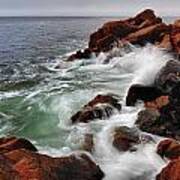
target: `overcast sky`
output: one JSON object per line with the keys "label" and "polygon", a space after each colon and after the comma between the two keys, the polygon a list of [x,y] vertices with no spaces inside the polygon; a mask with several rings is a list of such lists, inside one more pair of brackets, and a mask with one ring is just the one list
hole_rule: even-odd
{"label": "overcast sky", "polygon": [[130,15],[134,14],[143,9],[147,8],[151,8],[155,10],[159,15],[167,15],[180,16],[180,0],[0,0],[0,16],[21,16],[26,15],[43,16],[47,16],[51,15],[54,16],[58,15],[71,16],[113,16]]}

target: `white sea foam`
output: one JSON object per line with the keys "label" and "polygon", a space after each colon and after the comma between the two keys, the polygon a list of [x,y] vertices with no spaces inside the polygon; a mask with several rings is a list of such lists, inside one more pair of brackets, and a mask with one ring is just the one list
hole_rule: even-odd
{"label": "white sea foam", "polygon": [[[143,48],[130,47],[132,51],[127,54],[117,48],[110,53],[101,53],[97,58],[93,57],[89,60],[79,60],[72,62],[63,62],[63,63],[59,71],[54,74],[50,85],[41,90],[41,92],[37,91],[28,95],[24,100],[38,102],[40,111],[58,116],[59,124],[57,124],[59,131],[66,129],[67,131],[63,138],[65,142],[61,148],[43,147],[38,145],[40,152],[55,156],[60,156],[68,154],[79,148],[84,139],[84,135],[91,132],[94,136],[95,149],[93,155],[94,159],[101,167],[105,174],[104,180],[154,180],[157,173],[161,167],[165,165],[165,163],[156,153],[157,140],[151,143],[138,145],[138,150],[135,152],[125,152],[123,153],[114,148],[112,144],[112,133],[114,128],[118,126],[124,126],[133,127],[138,113],[142,109],[142,105],[135,107],[125,107],[124,97],[126,96],[126,91],[130,86],[131,84],[140,83],[147,85],[152,84],[158,71],[170,59],[169,55],[153,46],[149,45]],[[81,124],[72,125],[69,118],[90,100],[98,94],[107,93],[105,92],[119,94],[123,107],[121,112],[114,111],[114,115],[109,118],[106,117],[102,120],[96,120],[86,124],[80,123]],[[42,92],[48,92],[45,97],[38,96]],[[55,119],[49,119],[48,123],[55,122]],[[8,97],[13,97],[15,94],[7,94]],[[58,93],[50,94],[54,91],[58,91]]]}

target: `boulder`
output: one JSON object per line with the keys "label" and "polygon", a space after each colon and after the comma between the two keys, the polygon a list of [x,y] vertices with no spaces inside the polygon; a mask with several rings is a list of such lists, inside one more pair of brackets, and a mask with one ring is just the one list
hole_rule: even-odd
{"label": "boulder", "polygon": [[45,155],[39,154],[36,149],[29,141],[24,139],[19,139],[14,137],[12,138],[1,138],[0,141],[0,179],[5,180],[25,180],[30,179],[45,180],[43,179],[50,180],[91,180],[100,180],[104,178],[104,174],[99,167],[93,162],[89,156],[83,153],[78,154],[74,154],[67,156],[55,158]]}
{"label": "boulder", "polygon": [[168,139],[161,141],[158,145],[157,149],[157,153],[163,158],[165,157],[171,159],[175,159],[179,157],[180,157],[180,144],[179,142],[172,139]]}
{"label": "boulder", "polygon": [[95,97],[95,98],[82,108],[82,110],[81,110],[71,117],[72,124],[73,123],[81,122],[86,123],[92,120],[97,119],[102,119],[108,117],[110,117],[112,114],[114,109],[118,110],[119,112],[121,109],[121,104],[119,103],[117,98],[110,95],[99,95]]}
{"label": "boulder", "polygon": [[137,146],[139,144],[145,144],[150,142],[154,142],[154,139],[149,135],[142,133],[140,133],[138,129],[135,127],[130,128],[126,126],[119,126],[121,127],[116,127],[113,132],[112,137],[113,135],[113,142],[112,142],[114,147],[120,151],[136,151],[137,149],[136,145]]}
{"label": "boulder", "polygon": [[154,134],[163,135],[164,135],[165,127],[159,125],[158,120],[159,122],[160,113],[158,111],[149,109],[145,109],[145,110],[140,111],[138,114],[137,120],[136,120],[135,124],[143,131]]}
{"label": "boulder", "polygon": [[136,128],[129,128],[125,126],[123,126],[115,128],[113,135],[113,143],[114,147],[115,147],[120,151],[126,151],[131,150],[129,151],[134,151],[136,150],[134,146],[135,145],[137,145],[140,141],[139,133],[138,132]]}
{"label": "boulder", "polygon": [[177,159],[176,159],[172,161],[157,175],[156,180],[180,180],[180,158],[179,158]]}
{"label": "boulder", "polygon": [[159,89],[154,86],[146,86],[139,84],[135,84],[133,85],[129,88],[129,89],[126,99],[126,105],[129,106],[134,106],[138,100],[140,100],[146,102],[152,101],[161,96],[165,94]]}
{"label": "boulder", "polygon": [[52,158],[48,156],[44,155],[42,155],[29,151],[25,150],[21,149],[23,150],[16,150],[9,152],[5,154],[5,157],[11,161],[13,165],[13,169],[17,172],[22,180],[30,179],[45,180],[43,179],[50,180],[86,180],[100,180],[102,179],[104,175],[102,171],[100,169],[86,154],[76,155],[71,155],[66,157],[56,158]]}

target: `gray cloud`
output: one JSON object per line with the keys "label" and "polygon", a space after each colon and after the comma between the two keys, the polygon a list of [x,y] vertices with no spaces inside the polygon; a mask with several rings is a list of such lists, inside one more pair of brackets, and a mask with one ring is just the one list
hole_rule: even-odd
{"label": "gray cloud", "polygon": [[80,16],[89,15],[91,16],[96,15],[103,15],[108,16],[112,15],[117,16],[126,15],[130,15],[134,14],[143,9],[147,8],[151,8],[155,10],[157,14],[164,15],[180,15],[180,0],[123,0],[0,0],[0,15],[42,15],[76,15]]}

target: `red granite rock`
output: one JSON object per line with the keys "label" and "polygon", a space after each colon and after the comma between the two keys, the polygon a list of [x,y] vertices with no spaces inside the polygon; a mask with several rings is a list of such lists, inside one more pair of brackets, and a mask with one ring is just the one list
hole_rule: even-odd
{"label": "red granite rock", "polygon": [[95,180],[101,180],[104,176],[104,174],[99,167],[92,161],[90,157],[83,153],[79,154],[73,154],[68,156],[55,158],[45,155],[39,154],[41,153],[36,152],[36,148],[27,140],[23,139],[19,139],[14,137],[12,138],[1,138],[0,141],[0,179],[5,180],[28,180],[32,179],[41,180]]}
{"label": "red granite rock", "polygon": [[72,124],[73,123],[81,122],[86,123],[92,120],[97,119],[101,119],[112,116],[113,110],[114,109],[115,109],[119,111],[121,110],[121,106],[119,103],[117,98],[110,95],[99,95],[97,96],[82,108],[83,109],[79,111],[71,117]]}

